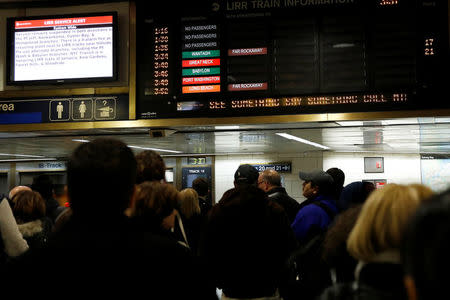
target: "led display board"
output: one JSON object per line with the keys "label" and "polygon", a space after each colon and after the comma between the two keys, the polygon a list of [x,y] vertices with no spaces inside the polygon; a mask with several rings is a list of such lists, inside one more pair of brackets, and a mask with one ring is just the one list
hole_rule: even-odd
{"label": "led display board", "polygon": [[7,79],[9,85],[42,84],[59,84],[73,82],[88,82],[111,81],[116,79],[116,47],[117,13],[94,13],[71,15],[58,15],[8,18],[7,27],[7,52],[8,56],[7,63],[8,74]]}
{"label": "led display board", "polygon": [[150,9],[137,9],[137,118],[169,118],[247,116],[345,112],[384,111],[450,107],[439,96],[447,81],[444,72],[449,61],[448,26],[448,1],[404,0],[389,1],[381,0],[224,0],[220,1],[202,1],[177,3],[176,10],[172,4],[159,3]]}

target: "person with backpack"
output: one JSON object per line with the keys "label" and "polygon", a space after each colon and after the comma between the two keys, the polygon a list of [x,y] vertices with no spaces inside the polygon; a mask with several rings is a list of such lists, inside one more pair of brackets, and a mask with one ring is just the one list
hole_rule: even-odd
{"label": "person with backpack", "polygon": [[334,217],[338,212],[333,196],[334,191],[333,178],[327,173],[321,170],[314,170],[310,172],[300,172],[299,176],[303,181],[303,196],[307,198],[302,204],[291,226],[294,231],[296,237],[300,244],[304,244],[317,235],[325,231],[331,223]]}
{"label": "person with backpack", "polygon": [[298,299],[307,300],[314,299],[327,287],[331,284],[331,277],[327,266],[321,257],[324,239],[328,228],[338,211],[334,199],[334,195],[335,189],[333,183],[333,178],[327,173],[321,170],[314,170],[310,172],[300,172],[299,176],[303,181],[303,195],[308,199],[303,202],[291,226],[299,243],[299,247],[292,253],[287,263],[288,275],[287,285],[282,288],[282,295],[285,300]]}

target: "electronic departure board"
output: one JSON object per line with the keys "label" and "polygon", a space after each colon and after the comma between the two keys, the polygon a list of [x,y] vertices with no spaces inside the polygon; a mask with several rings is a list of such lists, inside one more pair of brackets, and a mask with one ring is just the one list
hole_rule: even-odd
{"label": "electronic departure board", "polygon": [[448,82],[446,71],[449,64],[448,1],[407,0],[225,0],[221,1],[186,1],[177,5],[160,3],[150,7],[137,7],[137,118],[150,118],[214,117],[347,112],[354,112],[449,108],[450,104],[439,97]]}

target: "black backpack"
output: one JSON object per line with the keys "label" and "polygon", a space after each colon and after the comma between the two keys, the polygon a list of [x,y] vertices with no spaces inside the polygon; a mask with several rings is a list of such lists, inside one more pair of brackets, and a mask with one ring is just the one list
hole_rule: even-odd
{"label": "black backpack", "polygon": [[[326,230],[313,229],[306,243],[303,244],[292,253],[288,259],[286,269],[286,279],[280,288],[281,296],[286,300],[303,299],[301,300],[315,299],[324,289],[332,284],[328,266],[321,260],[322,246],[326,234]],[[322,208],[327,213],[332,221],[337,214],[325,204],[317,201],[312,203]]]}

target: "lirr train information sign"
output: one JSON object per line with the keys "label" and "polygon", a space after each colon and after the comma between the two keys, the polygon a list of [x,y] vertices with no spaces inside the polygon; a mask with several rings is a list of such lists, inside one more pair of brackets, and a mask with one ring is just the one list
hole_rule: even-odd
{"label": "lirr train information sign", "polygon": [[170,5],[156,1],[151,9],[137,9],[137,118],[145,119],[166,118],[251,116],[415,110],[450,108],[449,103],[442,100],[441,94],[447,94],[446,66],[449,62],[448,1],[415,0],[226,0],[204,1],[182,1],[175,12]]}

